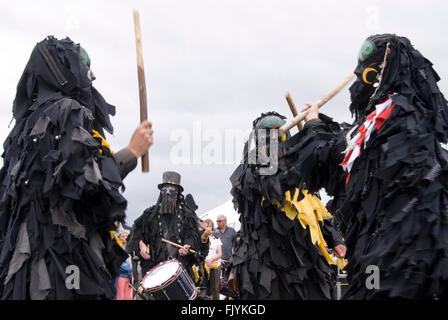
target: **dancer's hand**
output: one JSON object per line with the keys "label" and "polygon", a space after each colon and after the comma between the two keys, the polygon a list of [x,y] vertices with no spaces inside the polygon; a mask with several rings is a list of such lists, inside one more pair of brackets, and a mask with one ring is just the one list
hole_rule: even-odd
{"label": "dancer's hand", "polygon": [[305,118],[305,121],[308,121],[314,119],[318,119],[319,117],[319,108],[318,103],[314,102],[316,103],[306,103],[306,106],[300,111],[303,112],[309,109],[309,111]]}
{"label": "dancer's hand", "polygon": [[148,246],[147,247],[141,239],[139,243],[140,251],[140,255],[143,259],[148,260],[150,259],[150,250]]}
{"label": "dancer's hand", "polygon": [[145,119],[136,129],[133,134],[127,148],[134,153],[134,155],[138,158],[144,155],[148,150],[153,143],[153,136],[152,123]]}
{"label": "dancer's hand", "polygon": [[335,255],[339,258],[344,258],[346,254],[347,248],[343,245],[341,244],[334,247],[334,251]]}
{"label": "dancer's hand", "polygon": [[189,248],[192,246],[188,245],[184,245],[183,247],[179,249],[179,255],[182,256],[186,256],[189,252]]}

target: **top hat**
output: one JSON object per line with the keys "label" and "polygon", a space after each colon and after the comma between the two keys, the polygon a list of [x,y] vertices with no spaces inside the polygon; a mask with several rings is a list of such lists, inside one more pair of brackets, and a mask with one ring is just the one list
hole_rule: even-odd
{"label": "top hat", "polygon": [[163,186],[168,185],[173,185],[179,188],[182,193],[184,189],[183,188],[180,184],[181,176],[179,173],[172,171],[167,171],[163,173],[163,183],[159,184],[158,187],[160,190]]}

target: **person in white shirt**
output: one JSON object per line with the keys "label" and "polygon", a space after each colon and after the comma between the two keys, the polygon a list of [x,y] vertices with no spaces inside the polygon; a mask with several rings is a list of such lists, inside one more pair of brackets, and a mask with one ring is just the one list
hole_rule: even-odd
{"label": "person in white shirt", "polygon": [[203,221],[206,226],[206,232],[210,235],[209,239],[210,243],[209,251],[204,263],[204,268],[207,273],[205,278],[207,285],[207,295],[213,300],[219,300],[219,293],[220,271],[220,260],[222,256],[222,243],[219,237],[214,231],[214,225],[212,219],[207,219]]}

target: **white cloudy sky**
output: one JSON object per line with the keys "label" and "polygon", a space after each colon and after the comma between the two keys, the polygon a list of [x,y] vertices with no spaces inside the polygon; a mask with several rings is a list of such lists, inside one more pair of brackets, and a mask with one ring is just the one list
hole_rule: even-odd
{"label": "white cloudy sky", "polygon": [[[37,42],[49,35],[60,37],[68,36],[85,47],[92,59],[92,69],[97,77],[95,86],[109,102],[117,106],[117,114],[113,119],[115,135],[106,137],[116,151],[125,146],[139,121],[139,107],[132,9],[139,9],[141,17],[144,59],[147,82],[149,115],[155,129],[155,143],[150,152],[150,172],[144,175],[138,166],[125,180],[129,224],[147,207],[156,201],[158,194],[157,186],[164,170],[178,170],[181,174],[185,192],[193,194],[199,206],[198,214],[202,214],[230,199],[230,176],[239,161],[239,151],[231,164],[225,162],[225,151],[234,148],[241,151],[242,145],[222,144],[222,163],[207,164],[201,153],[214,148],[221,138],[224,142],[226,129],[243,130],[250,128],[253,119],[262,112],[275,110],[290,117],[290,111],[283,95],[289,90],[297,106],[317,99],[334,86],[355,67],[357,52],[364,38],[372,34],[389,32],[408,37],[421,52],[432,61],[442,80],[438,83],[444,93],[448,88],[448,48],[446,41],[447,19],[447,2],[442,0],[409,1],[323,1],[263,0],[251,1],[235,0],[55,1],[0,0],[0,141],[4,140],[10,129],[11,109],[17,83],[33,48]],[[324,107],[325,112],[339,121],[350,121],[348,89],[346,89]],[[191,164],[176,164],[171,153],[179,141],[175,139],[179,133],[187,133],[193,143],[190,152]],[[193,154],[199,155],[199,161],[193,162]]]}

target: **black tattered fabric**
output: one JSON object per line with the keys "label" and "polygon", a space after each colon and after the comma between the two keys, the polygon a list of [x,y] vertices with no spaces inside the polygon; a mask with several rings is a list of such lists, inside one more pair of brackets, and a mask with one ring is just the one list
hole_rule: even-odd
{"label": "black tattered fabric", "polygon": [[[67,38],[62,41],[49,36],[35,47],[18,85],[13,110],[15,125],[4,143],[3,164],[0,175],[0,299],[113,299],[114,291],[111,281],[115,276],[121,261],[126,258],[125,252],[119,248],[110,232],[115,221],[124,222],[126,201],[118,190],[123,184],[114,159],[107,145],[98,141],[94,136],[104,136],[103,128],[112,133],[109,114],[114,114],[114,107],[106,103],[100,94],[90,85],[81,88],[82,77],[80,47]],[[74,279],[70,286],[66,283],[75,268],[79,271],[79,289]],[[61,81],[61,73],[66,82]],[[48,61],[48,53],[52,59]]]}
{"label": "black tattered fabric", "polygon": [[[184,198],[182,194],[179,194],[176,206],[175,212],[160,214],[161,195],[155,205],[146,209],[141,216],[136,219],[129,235],[126,248],[129,254],[135,255],[140,258],[142,271],[142,277],[151,269],[163,261],[173,258],[178,259],[192,279],[196,279],[192,267],[194,265],[200,265],[204,260],[208,253],[209,242],[203,243],[201,240],[201,234],[198,228],[198,220],[195,211],[197,207],[192,196],[189,194]],[[190,253],[185,256],[180,256],[177,251],[178,248],[164,242],[162,242],[162,238],[181,245],[190,245],[191,249],[195,250],[197,254]],[[141,257],[139,245],[140,241],[149,246],[150,250],[150,259],[146,260]]]}
{"label": "black tattered fabric", "polygon": [[[447,103],[436,83],[439,79],[430,62],[412,47],[408,39],[388,34],[389,52],[379,88],[372,97],[370,106],[377,106],[391,98],[393,108],[387,118],[372,133],[353,163],[350,172],[344,171],[341,165],[344,161],[346,145],[361,129],[374,109],[366,110],[356,106],[357,97],[352,95],[352,111],[356,110],[358,118],[352,126],[339,125],[324,115],[320,114],[320,121],[313,120],[306,124],[304,130],[287,142],[293,147],[289,155],[295,162],[294,170],[302,186],[306,186],[311,191],[316,192],[323,186],[334,199],[330,205],[339,222],[347,242],[348,272],[350,284],[344,299],[434,299],[447,297],[448,281],[448,153],[440,144],[446,143],[448,130]],[[375,266],[379,268],[378,288],[369,289],[365,282],[373,281],[368,266]]]}
{"label": "black tattered fabric", "polygon": [[[288,195],[298,192],[296,178],[289,174],[289,165],[281,158],[276,173],[272,175],[265,175],[260,172],[261,167],[255,163],[256,151],[249,151],[246,142],[244,162],[236,168],[230,179],[232,186],[231,192],[235,208],[240,214],[240,239],[234,253],[232,268],[242,299],[271,299],[275,300],[284,299],[335,299],[334,270],[322,254],[327,248],[323,248],[324,240],[330,248],[343,243],[341,235],[331,224],[330,220],[318,221],[315,216],[326,210],[317,198],[305,195],[301,191],[297,201],[291,202]],[[323,236],[321,249],[313,239],[315,233]],[[307,213],[294,208],[302,201],[306,202]],[[281,116],[271,111],[254,121],[254,127],[258,120],[266,117]],[[308,225],[302,225],[301,218],[310,218]],[[289,200],[290,210],[285,209]],[[293,216],[287,216],[288,211]]]}

